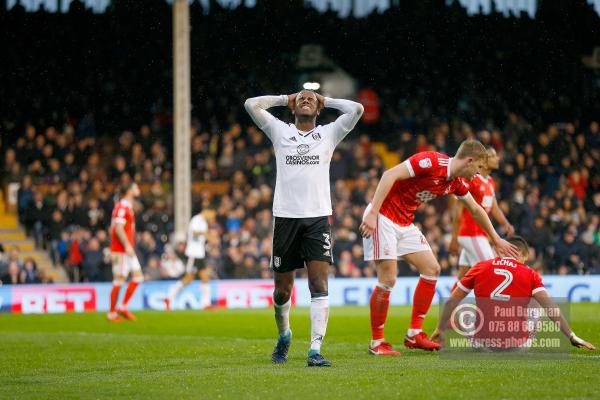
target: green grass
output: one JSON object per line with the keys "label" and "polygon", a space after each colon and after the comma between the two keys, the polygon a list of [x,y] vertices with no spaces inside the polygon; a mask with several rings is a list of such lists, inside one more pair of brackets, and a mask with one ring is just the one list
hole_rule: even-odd
{"label": "green grass", "polygon": [[[436,354],[404,349],[400,346],[411,310],[407,307],[392,307],[386,327],[386,337],[404,351],[399,359],[368,356],[369,320],[367,308],[332,308],[323,354],[335,363],[330,369],[306,368],[305,361],[308,347],[309,321],[307,309],[292,309],[291,320],[294,337],[288,364],[279,366],[270,364],[270,354],[274,344],[275,328],[271,310],[222,310],[206,312],[139,312],[137,323],[108,324],[103,314],[23,315],[0,314],[0,399],[109,399],[124,398],[163,399],[286,399],[307,398],[314,399],[393,398],[428,399],[437,398],[468,399],[515,398],[598,398],[600,391],[600,353],[574,349],[569,360],[447,360]],[[578,335],[600,345],[599,317],[600,304],[577,304],[572,306],[571,322]],[[438,310],[432,308],[426,321],[426,329],[431,332]]]}

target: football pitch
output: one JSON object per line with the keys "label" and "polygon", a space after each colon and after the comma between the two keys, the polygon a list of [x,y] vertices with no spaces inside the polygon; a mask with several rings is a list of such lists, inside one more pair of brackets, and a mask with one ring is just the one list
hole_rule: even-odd
{"label": "football pitch", "polygon": [[[129,398],[158,399],[307,399],[400,398],[421,399],[444,398],[478,399],[485,398],[519,399],[528,398],[598,398],[600,394],[600,353],[573,348],[570,359],[563,360],[455,360],[442,358],[436,353],[405,349],[401,344],[410,314],[410,307],[392,307],[386,326],[386,338],[402,351],[402,357],[390,358],[370,356],[367,351],[370,333],[368,308],[362,307],[331,308],[328,332],[322,349],[325,356],[333,361],[332,368],[306,368],[309,333],[308,309],[298,308],[291,310],[291,324],[294,335],[288,364],[274,366],[269,359],[277,336],[271,310],[217,310],[202,312],[137,312],[137,322],[108,323],[101,313],[46,315],[0,315],[0,399],[106,399]],[[585,303],[571,305],[571,323],[576,333],[596,345],[600,344],[600,304]],[[426,319],[426,329],[430,334],[439,313],[434,306]]]}

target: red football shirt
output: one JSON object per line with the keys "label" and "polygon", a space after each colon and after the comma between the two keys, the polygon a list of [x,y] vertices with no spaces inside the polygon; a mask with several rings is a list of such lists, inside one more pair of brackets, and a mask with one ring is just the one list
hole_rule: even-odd
{"label": "red football shirt", "polygon": [[[469,183],[470,188],[469,191],[477,203],[489,214],[491,210],[495,196],[495,182],[491,176],[485,177],[477,173]],[[474,219],[470,212],[465,208],[463,208],[461,222],[458,235],[461,236],[485,236],[487,235]]]}
{"label": "red football shirt", "polygon": [[420,205],[442,195],[453,194],[462,198],[468,194],[469,186],[466,180],[462,178],[449,179],[450,169],[452,158],[440,153],[429,151],[415,154],[403,162],[410,174],[410,178],[403,180],[396,181],[381,206],[380,213],[401,226],[408,226],[414,221],[414,213]]}
{"label": "red football shirt", "polygon": [[123,199],[116,203],[112,213],[111,226],[111,251],[124,254],[125,250],[124,244],[119,239],[116,233],[116,224],[123,224],[126,235],[131,245],[134,246],[135,220],[132,205],[126,200]]}
{"label": "red football shirt", "polygon": [[479,339],[485,340],[493,347],[503,348],[516,347],[525,343],[532,333],[531,327],[528,323],[531,297],[536,293],[545,289],[540,276],[536,271],[512,258],[496,258],[478,263],[472,267],[468,272],[458,283],[458,287],[466,292],[474,290],[477,306],[483,314],[484,318],[481,324],[481,329],[474,335]]}

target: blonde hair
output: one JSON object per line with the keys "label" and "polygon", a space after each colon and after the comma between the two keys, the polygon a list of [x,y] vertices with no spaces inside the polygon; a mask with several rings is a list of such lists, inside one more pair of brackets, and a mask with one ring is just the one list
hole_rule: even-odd
{"label": "blonde hair", "polygon": [[482,160],[487,161],[488,155],[487,151],[485,147],[482,143],[477,140],[469,139],[462,142],[457,151],[455,157],[459,159],[464,159],[470,157],[476,160]]}

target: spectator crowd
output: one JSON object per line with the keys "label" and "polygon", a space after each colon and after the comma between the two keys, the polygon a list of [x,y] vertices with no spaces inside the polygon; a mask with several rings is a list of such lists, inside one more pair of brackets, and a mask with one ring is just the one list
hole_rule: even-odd
{"label": "spectator crowd", "polygon": [[[20,182],[17,210],[20,222],[35,240],[37,246],[47,249],[54,263],[66,267],[71,280],[111,280],[108,256],[110,216],[116,197],[108,185],[134,179],[145,188],[135,207],[137,219],[136,251],[149,279],[178,278],[183,272],[184,238],[173,236],[173,198],[171,190],[172,163],[161,141],[144,125],[135,133],[124,131],[114,143],[110,138],[76,140],[69,126],[59,131],[51,127],[39,132],[30,124],[14,147],[3,148],[4,184]],[[582,274],[600,271],[600,162],[600,129],[596,120],[584,127],[572,123],[552,124],[536,135],[526,121],[510,113],[504,127],[475,132],[466,124],[441,124],[426,134],[414,135],[408,132],[402,135],[400,151],[404,158],[417,151],[434,150],[453,155],[459,141],[472,136],[496,148],[502,159],[500,169],[493,173],[498,183],[499,204],[520,235],[528,239],[535,251],[532,264],[545,273]],[[207,261],[219,278],[257,278],[270,276],[269,261],[271,249],[272,201],[275,172],[274,157],[269,140],[253,126],[234,125],[218,135],[192,130],[194,179],[201,181],[228,181],[228,191],[220,195],[206,189],[194,196],[195,210],[211,207],[217,211],[217,220],[210,228],[219,234],[208,245]],[[331,275],[352,277],[374,276],[373,265],[362,261],[362,245],[358,230],[364,208],[372,196],[384,168],[382,161],[369,137],[362,134],[343,143],[333,156],[331,167],[333,214],[334,260]],[[421,207],[416,220],[441,262],[445,275],[455,272],[456,260],[447,251],[451,222],[446,199],[438,199]],[[35,261],[21,261],[8,251],[3,264],[3,275],[25,282],[35,282]],[[410,267],[405,266],[402,273],[411,274]]]}
{"label": "spectator crowd", "polygon": [[[217,211],[217,221],[209,228],[218,233],[207,245],[207,262],[218,278],[270,278],[272,203],[275,174],[274,155],[269,140],[252,123],[241,107],[247,96],[296,90],[290,54],[306,41],[329,37],[341,45],[328,49],[333,57],[356,78],[360,87],[375,91],[379,97],[378,117],[360,123],[334,152],[331,164],[334,258],[331,275],[343,277],[374,276],[374,266],[362,260],[362,242],[357,226],[385,167],[376,142],[384,142],[403,159],[419,151],[433,150],[452,155],[462,140],[474,137],[495,148],[502,159],[499,171],[493,171],[500,205],[518,233],[528,240],[534,250],[530,265],[545,273],[570,274],[600,273],[600,102],[597,92],[586,92],[588,74],[580,64],[579,51],[584,52],[585,39],[572,43],[582,25],[600,26],[597,16],[568,29],[550,29],[556,10],[544,1],[537,20],[504,20],[494,16],[469,17],[455,7],[417,17],[440,19],[439,24],[399,23],[412,15],[395,9],[360,20],[342,20],[301,8],[297,11],[308,18],[310,38],[290,37],[283,43],[278,32],[256,34],[257,15],[296,20],[263,8],[260,3],[255,10],[218,11],[207,16],[192,8],[192,23],[199,21],[191,39],[199,48],[217,40],[224,45],[210,48],[216,59],[231,60],[226,71],[203,54],[193,55],[192,77],[201,84],[193,88],[194,115],[190,132],[193,182],[228,182],[225,193],[204,189],[193,195],[194,210],[211,207]],[[168,44],[162,36],[165,27],[147,30],[141,38],[137,24],[118,23],[128,14],[117,6],[110,15],[96,16],[80,12],[63,15],[0,13],[0,22],[16,25],[0,34],[6,55],[3,67],[18,74],[0,74],[0,128],[3,132],[0,145],[2,187],[19,182],[17,217],[38,247],[46,250],[55,264],[65,268],[71,281],[99,281],[112,279],[108,256],[110,218],[118,184],[133,179],[144,187],[136,205],[136,249],[147,279],[175,279],[183,273],[184,239],[173,234],[173,172],[172,117],[168,108]],[[448,251],[451,223],[446,199],[438,199],[421,207],[416,220],[440,261],[445,275],[455,273],[457,261]],[[6,248],[0,258],[0,280],[6,284],[44,281],[33,259],[22,259],[17,249]],[[67,24],[54,24],[59,35],[45,35],[41,18],[64,19],[82,33],[106,23],[108,29],[88,33],[101,39],[95,42],[90,57],[81,53],[91,46],[78,38],[68,41]],[[21,47],[46,58],[42,72],[22,57]],[[163,18],[164,2],[155,2],[139,22]],[[22,47],[8,45],[23,28],[45,37],[27,44],[32,35],[21,37]],[[550,59],[542,65],[537,57],[545,47],[561,51],[548,52]],[[73,63],[73,75],[65,74],[59,66],[67,60]],[[243,31],[215,29],[217,23],[240,27]],[[317,123],[330,122],[336,115],[325,111]],[[276,115],[291,122],[292,116],[284,110],[276,110]],[[413,40],[402,41],[410,28],[417,32]],[[78,78],[94,64],[99,72]],[[269,57],[271,46],[282,55],[280,59]],[[522,39],[518,44],[507,39],[509,32]],[[401,274],[413,274],[409,265],[402,265]],[[555,39],[531,45],[539,36]],[[364,42],[359,50],[344,44]],[[122,37],[115,49],[104,47]],[[465,25],[465,34],[452,28]],[[347,38],[339,33],[342,22]],[[492,22],[498,29],[485,29]]]}

